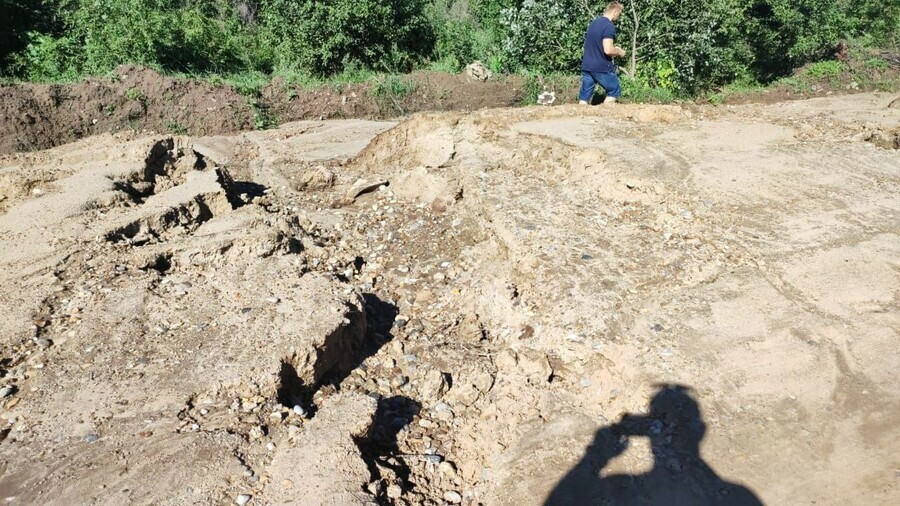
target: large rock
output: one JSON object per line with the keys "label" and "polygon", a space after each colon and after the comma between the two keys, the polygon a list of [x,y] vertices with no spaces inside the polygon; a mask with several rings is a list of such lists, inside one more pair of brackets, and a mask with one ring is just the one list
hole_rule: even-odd
{"label": "large rock", "polygon": [[465,71],[466,75],[471,78],[480,81],[487,81],[491,79],[493,74],[488,68],[479,61],[476,61],[466,66]]}

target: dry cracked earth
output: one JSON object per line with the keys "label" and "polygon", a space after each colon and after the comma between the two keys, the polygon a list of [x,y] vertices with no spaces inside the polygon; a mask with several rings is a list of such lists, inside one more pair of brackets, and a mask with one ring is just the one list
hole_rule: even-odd
{"label": "dry cracked earth", "polygon": [[900,108],[892,95],[864,94],[763,106],[707,107],[626,106],[589,108],[573,106],[419,115],[399,123],[355,121],[293,123],[271,131],[202,138],[102,135],[45,151],[0,156],[0,495],[7,504],[284,504],[513,505],[548,504],[897,504],[900,500],[900,261]]}

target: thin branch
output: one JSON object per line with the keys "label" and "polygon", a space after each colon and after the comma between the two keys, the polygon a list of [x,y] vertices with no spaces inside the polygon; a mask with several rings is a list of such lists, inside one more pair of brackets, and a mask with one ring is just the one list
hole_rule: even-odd
{"label": "thin branch", "polygon": [[629,3],[631,10],[634,24],[632,34],[631,62],[630,63],[630,77],[634,78],[636,74],[636,65],[637,59],[636,55],[638,47],[637,44],[637,39],[640,22],[635,5],[638,0],[631,0]]}
{"label": "thin branch", "polygon": [[593,19],[597,17],[593,10],[592,9],[588,0],[581,0],[581,3],[582,7],[587,14],[590,15],[591,19]]}

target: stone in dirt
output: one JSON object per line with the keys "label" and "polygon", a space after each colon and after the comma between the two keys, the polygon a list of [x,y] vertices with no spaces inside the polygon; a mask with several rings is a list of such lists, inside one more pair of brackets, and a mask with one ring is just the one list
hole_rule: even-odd
{"label": "stone in dirt", "polygon": [[345,201],[351,202],[362,195],[374,191],[380,187],[390,184],[388,180],[375,177],[371,177],[369,178],[362,178],[355,181],[345,195]]}
{"label": "stone in dirt", "polygon": [[426,373],[421,385],[420,391],[424,399],[431,400],[439,400],[447,392],[448,386],[444,373],[436,369],[429,369]]}
{"label": "stone in dirt", "polygon": [[335,177],[333,172],[320,166],[319,168],[305,172],[301,175],[294,185],[294,189],[299,191],[310,190],[317,191],[329,188],[334,185]]}
{"label": "stone in dirt", "polygon": [[465,72],[468,77],[482,82],[490,80],[492,78],[493,74],[486,66],[479,61],[475,61],[465,66]]}

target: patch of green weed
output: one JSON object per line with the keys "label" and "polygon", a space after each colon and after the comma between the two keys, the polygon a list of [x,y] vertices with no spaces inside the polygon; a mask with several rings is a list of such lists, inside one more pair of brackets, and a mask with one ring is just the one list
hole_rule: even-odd
{"label": "patch of green weed", "polygon": [[126,99],[134,101],[142,101],[146,100],[146,96],[142,90],[136,87],[134,87],[127,90],[125,94]]}
{"label": "patch of green weed", "polygon": [[804,69],[803,74],[804,75],[817,80],[822,80],[826,79],[831,80],[835,80],[846,70],[846,66],[842,62],[835,60],[831,60],[829,61],[823,61],[810,64]]}
{"label": "patch of green weed", "polygon": [[211,84],[229,86],[241,95],[249,97],[258,97],[262,89],[271,82],[271,77],[263,73],[252,71],[241,73],[233,74],[222,76],[211,76],[207,79]]}
{"label": "patch of green weed", "polygon": [[252,103],[254,112],[253,124],[254,130],[265,130],[277,127],[279,122],[277,118],[270,112],[268,108]]}
{"label": "patch of green weed", "polygon": [[710,104],[717,105],[721,105],[725,100],[725,93],[721,92],[711,92],[706,95],[706,99]]}
{"label": "patch of green weed", "polygon": [[804,94],[812,92],[812,86],[807,80],[794,77],[786,77],[776,81],[771,85],[774,87],[783,86],[793,93],[798,94]]}
{"label": "patch of green weed", "polygon": [[405,114],[405,111],[401,105],[401,100],[415,92],[418,86],[417,82],[409,76],[386,74],[378,76],[371,80],[370,89],[369,93],[374,99],[383,113],[389,110],[394,110],[400,114]]}
{"label": "patch of green weed", "polygon": [[414,92],[417,88],[417,84],[415,80],[405,76],[397,75],[381,75],[372,80],[371,94],[376,97],[386,97],[403,98]]}
{"label": "patch of green weed", "polygon": [[173,134],[178,135],[187,135],[187,129],[182,125],[176,121],[172,120],[165,120],[164,124],[167,131]]}
{"label": "patch of green weed", "polygon": [[889,64],[885,59],[877,57],[873,57],[866,60],[864,63],[865,66],[871,69],[881,71],[885,71],[890,68]]}
{"label": "patch of green weed", "polygon": [[678,97],[673,89],[656,85],[652,85],[642,79],[635,79],[625,75],[621,75],[620,79],[623,91],[622,95],[623,99],[628,102],[647,103],[670,103],[676,101]]}
{"label": "patch of green weed", "polygon": [[454,73],[458,73],[464,66],[453,56],[449,56],[429,63],[428,69],[433,72]]}

